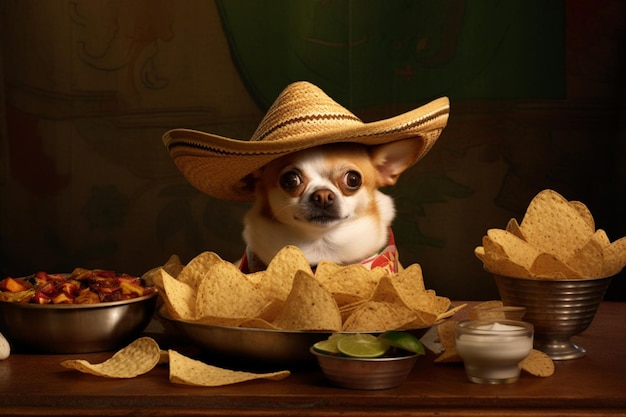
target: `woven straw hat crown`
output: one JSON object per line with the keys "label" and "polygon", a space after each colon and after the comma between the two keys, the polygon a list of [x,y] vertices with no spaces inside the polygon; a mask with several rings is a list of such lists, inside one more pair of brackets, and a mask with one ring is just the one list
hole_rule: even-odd
{"label": "woven straw hat crown", "polygon": [[350,126],[359,127],[364,124],[359,118],[327,96],[321,89],[309,83],[300,82],[293,84],[279,95],[268,111],[251,138],[250,141],[287,141],[292,137],[298,136],[302,138],[313,137],[322,133],[327,134],[332,131],[350,129]]}
{"label": "woven straw hat crown", "polygon": [[420,142],[421,148],[413,164],[423,157],[436,141],[448,121],[449,101],[445,96],[416,109],[391,118],[369,123],[365,123],[344,107],[334,101],[316,86],[308,82],[300,81],[287,86],[273,103],[249,140],[239,140],[190,129],[173,129],[164,134],[163,141],[175,164],[190,183],[205,194],[224,200],[249,201],[254,200],[254,192],[242,180],[271,161],[287,154],[325,144],[342,142],[363,144],[367,146],[387,143],[398,140],[413,139]]}

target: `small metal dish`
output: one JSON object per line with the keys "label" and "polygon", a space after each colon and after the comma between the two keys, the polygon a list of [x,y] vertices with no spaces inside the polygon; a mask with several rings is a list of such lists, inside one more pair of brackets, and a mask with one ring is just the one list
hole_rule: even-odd
{"label": "small metal dish", "polygon": [[328,380],[334,385],[342,388],[366,390],[377,390],[394,388],[400,386],[406,379],[412,370],[419,355],[415,354],[408,354],[404,356],[399,356],[372,358],[357,358],[325,354],[317,351],[311,347],[310,352],[315,356],[322,371]]}
{"label": "small metal dish", "polygon": [[90,304],[49,304],[43,305],[0,301],[0,331],[7,339],[14,350],[26,353],[86,353],[113,350],[121,347],[130,342],[144,330],[152,319],[158,297],[158,291],[148,295],[128,300]]}

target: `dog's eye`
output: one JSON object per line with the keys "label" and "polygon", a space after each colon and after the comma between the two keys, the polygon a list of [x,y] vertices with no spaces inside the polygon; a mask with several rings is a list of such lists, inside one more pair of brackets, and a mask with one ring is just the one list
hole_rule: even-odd
{"label": "dog's eye", "polygon": [[348,171],[345,175],[345,176],[344,180],[347,187],[352,190],[357,190],[362,184],[362,178],[360,173],[356,171]]}
{"label": "dog's eye", "polygon": [[280,176],[279,183],[282,188],[288,191],[295,189],[302,184],[302,180],[298,173],[293,171],[289,171],[284,173]]}

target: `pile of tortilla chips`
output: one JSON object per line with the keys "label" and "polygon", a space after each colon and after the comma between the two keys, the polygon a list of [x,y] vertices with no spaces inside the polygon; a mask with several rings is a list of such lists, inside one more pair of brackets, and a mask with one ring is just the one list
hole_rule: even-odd
{"label": "pile of tortilla chips", "polygon": [[519,277],[561,279],[573,279],[607,277],[615,275],[626,266],[626,236],[611,243],[604,230],[595,228],[594,218],[586,206],[578,201],[569,201],[553,190],[544,190],[535,196],[529,205],[521,223],[512,218],[508,223],[505,230],[491,228],[482,239],[482,246],[475,247],[475,254],[483,263],[486,269],[492,273],[506,276]]}
{"label": "pile of tortilla chips", "polygon": [[461,306],[451,309],[450,300],[425,288],[421,268],[417,263],[391,276],[381,268],[370,269],[358,264],[342,266],[329,262],[321,262],[314,272],[300,249],[294,246],[287,246],[276,255],[264,271],[244,275],[235,264],[223,260],[214,252],[204,252],[183,266],[171,259],[164,267],[151,272],[151,279],[159,289],[169,314],[174,318],[213,325],[288,330],[365,332],[426,327],[454,314]]}

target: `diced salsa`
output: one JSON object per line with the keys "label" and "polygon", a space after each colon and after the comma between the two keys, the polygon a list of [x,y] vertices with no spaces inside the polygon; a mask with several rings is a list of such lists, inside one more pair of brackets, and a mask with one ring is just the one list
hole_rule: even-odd
{"label": "diced salsa", "polygon": [[155,287],[146,286],[142,278],[125,274],[118,274],[110,270],[76,268],[71,274],[54,274],[41,271],[29,276],[17,278],[7,277],[0,281],[0,301],[36,304],[90,304],[126,300],[148,295],[155,292]]}

